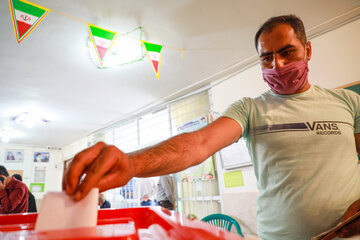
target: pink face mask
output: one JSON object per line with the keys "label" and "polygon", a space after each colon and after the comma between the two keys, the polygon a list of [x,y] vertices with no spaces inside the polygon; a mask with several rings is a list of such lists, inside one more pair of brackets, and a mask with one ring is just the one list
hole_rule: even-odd
{"label": "pink face mask", "polygon": [[308,65],[307,61],[303,60],[298,61],[287,64],[279,69],[262,69],[264,82],[267,82],[270,87],[275,93],[283,95],[288,95],[296,93],[299,90],[305,85],[307,79],[309,68],[308,70]]}

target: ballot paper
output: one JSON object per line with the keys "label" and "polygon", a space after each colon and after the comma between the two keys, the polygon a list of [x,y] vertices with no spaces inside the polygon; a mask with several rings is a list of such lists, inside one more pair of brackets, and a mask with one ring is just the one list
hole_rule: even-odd
{"label": "ballot paper", "polygon": [[[360,212],[358,212],[346,220],[342,222],[341,222],[333,228],[327,231],[322,233],[319,235],[312,238],[311,240],[330,240],[336,237],[336,233],[339,229],[353,221],[356,220],[360,219]],[[358,239],[357,237],[356,239]]]}
{"label": "ballot paper", "polygon": [[93,188],[89,193],[83,200],[76,202],[69,196],[64,192],[50,192],[45,195],[42,201],[39,214],[36,221],[35,230],[38,231],[46,231],[66,229],[82,228],[95,227],[97,223],[97,215],[98,209],[97,209],[99,189]]}

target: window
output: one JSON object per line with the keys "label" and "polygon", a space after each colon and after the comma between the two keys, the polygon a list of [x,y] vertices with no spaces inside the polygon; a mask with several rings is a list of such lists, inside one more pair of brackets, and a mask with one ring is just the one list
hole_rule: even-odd
{"label": "window", "polygon": [[139,147],[138,130],[137,119],[130,121],[118,127],[114,128],[114,145],[118,147],[120,149],[125,152],[130,152],[135,150]]}
{"label": "window", "polygon": [[139,130],[140,142],[140,146],[144,146],[151,145],[169,138],[171,136],[171,132],[169,116],[169,111],[167,107],[145,115],[139,118]]}

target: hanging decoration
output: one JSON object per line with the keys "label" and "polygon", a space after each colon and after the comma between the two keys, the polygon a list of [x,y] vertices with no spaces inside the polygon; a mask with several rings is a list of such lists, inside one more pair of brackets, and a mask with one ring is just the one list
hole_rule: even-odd
{"label": "hanging decoration", "polygon": [[24,1],[16,0],[9,0],[10,10],[14,27],[14,30],[17,41],[18,44],[29,35],[32,30],[34,30],[37,25],[43,20],[50,10],[27,1],[23,0]]}
{"label": "hanging decoration", "polygon": [[[50,11],[54,12],[87,24],[91,41],[94,47],[96,54],[98,63],[101,69],[106,55],[110,50],[110,49],[119,33],[101,28],[77,18],[62,13],[55,10],[51,10],[33,3],[27,0],[9,0],[10,11],[14,27],[14,31],[18,44],[29,35],[32,30],[41,22]],[[168,46],[151,43],[137,38],[145,50],[147,56],[152,64],[157,79],[159,80],[161,60],[161,51],[163,47],[170,48],[181,52],[181,61],[183,57],[184,50]],[[120,36],[127,36],[131,32],[119,35]]]}
{"label": "hanging decoration", "polygon": [[102,66],[106,53],[109,51],[118,33],[107,30],[101,28],[91,24],[87,24],[90,36],[90,38],[92,42],[96,52],[98,60],[100,66]]}
{"label": "hanging decoration", "polygon": [[145,50],[147,56],[152,63],[157,79],[159,79],[160,71],[161,59],[161,55],[162,45],[155,44],[151,43],[141,40],[141,42]]}

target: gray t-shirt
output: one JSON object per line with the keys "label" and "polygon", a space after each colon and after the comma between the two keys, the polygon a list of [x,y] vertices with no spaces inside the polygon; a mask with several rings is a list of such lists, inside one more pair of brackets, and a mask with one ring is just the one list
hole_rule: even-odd
{"label": "gray t-shirt", "polygon": [[223,115],[235,120],[241,125],[248,149],[253,162],[259,193],[257,201],[257,213],[258,233],[260,238],[268,240],[272,239],[307,240],[316,235],[335,226],[340,220],[349,205],[360,197],[360,175],[357,167],[358,159],[355,144],[354,133],[360,133],[360,95],[345,89],[328,90],[317,86],[311,86],[309,90],[299,94],[289,95],[278,95],[269,90],[256,98],[244,98],[231,105]]}

